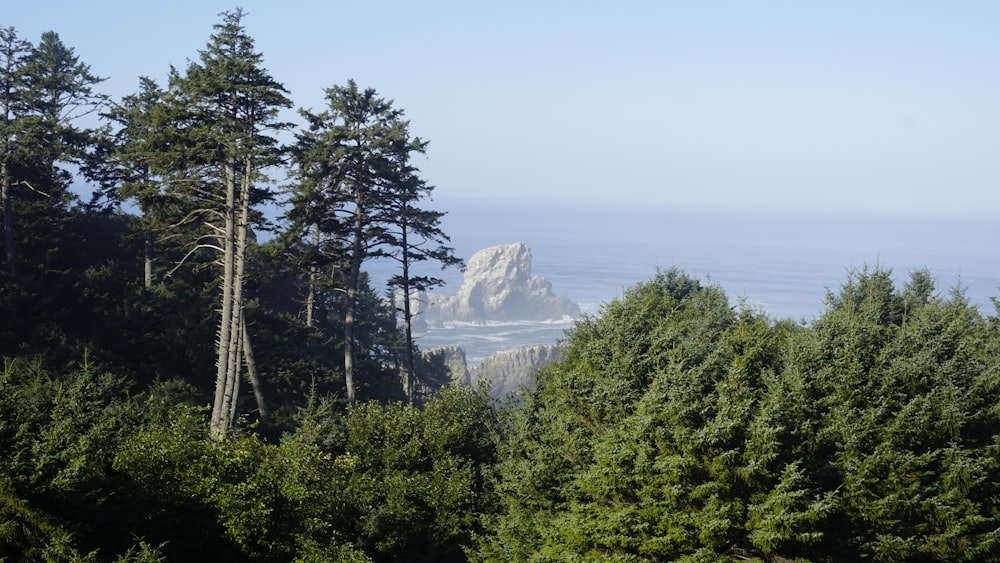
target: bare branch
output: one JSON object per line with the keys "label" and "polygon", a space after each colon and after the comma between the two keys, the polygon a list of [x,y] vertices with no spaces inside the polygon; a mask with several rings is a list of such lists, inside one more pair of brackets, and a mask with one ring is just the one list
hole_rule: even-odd
{"label": "bare branch", "polygon": [[52,196],[34,187],[29,181],[25,180],[21,180],[16,184],[24,185],[32,191],[41,195],[47,198],[51,198]]}
{"label": "bare branch", "polygon": [[189,251],[172,269],[168,271],[165,277],[171,277],[196,251],[204,249],[210,249],[221,252],[223,250],[217,246],[206,244],[198,244]]}

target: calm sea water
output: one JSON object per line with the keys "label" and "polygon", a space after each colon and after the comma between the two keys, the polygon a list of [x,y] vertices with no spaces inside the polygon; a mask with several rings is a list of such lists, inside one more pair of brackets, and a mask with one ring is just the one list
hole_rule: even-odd
{"label": "calm sea water", "polygon": [[[940,294],[958,285],[984,314],[996,314],[990,298],[1000,294],[1000,221],[812,212],[743,211],[728,209],[663,207],[621,208],[435,201],[433,208],[448,212],[443,224],[458,255],[466,259],[478,250],[497,243],[526,242],[533,251],[533,272],[551,281],[555,293],[574,299],[586,313],[598,313],[601,305],[622,294],[623,290],[654,275],[657,269],[675,266],[700,279],[721,285],[735,305],[742,299],[773,316],[807,323],[821,313],[827,290],[835,291],[846,281],[849,270],[876,265],[892,269],[898,285],[906,283],[912,270],[928,268],[937,281]],[[538,343],[550,343],[562,337],[572,323],[567,320],[545,323],[511,323],[487,325],[452,324],[420,336],[421,348],[450,344],[463,345],[472,363],[502,348]],[[446,269],[443,276],[449,283],[437,292],[452,295],[461,284],[461,272]],[[371,268],[376,283],[384,276],[381,264]]]}

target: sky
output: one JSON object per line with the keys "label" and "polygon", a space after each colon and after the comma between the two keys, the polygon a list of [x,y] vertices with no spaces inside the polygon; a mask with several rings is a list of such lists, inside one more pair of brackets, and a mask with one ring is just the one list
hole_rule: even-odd
{"label": "sky", "polygon": [[297,108],[324,109],[324,89],[354,79],[362,88],[374,88],[406,113],[412,133],[431,142],[426,157],[416,161],[438,200],[517,200],[634,207],[684,205],[990,217],[1000,208],[1000,2],[988,1],[629,1],[406,1],[384,0],[341,2],[176,0],[172,2],[3,0],[0,26],[14,26],[21,37],[35,42],[44,31],[54,30],[96,74],[109,78],[100,89],[116,99],[136,91],[140,74],[163,82],[171,65],[181,68],[204,48],[220,13],[241,6],[247,13],[244,23],[273,77],[286,86]]}

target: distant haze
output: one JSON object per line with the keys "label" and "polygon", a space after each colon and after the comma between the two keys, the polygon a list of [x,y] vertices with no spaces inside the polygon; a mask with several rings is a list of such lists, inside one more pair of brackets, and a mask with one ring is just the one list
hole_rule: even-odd
{"label": "distant haze", "polygon": [[[533,273],[548,278],[555,294],[573,299],[587,312],[596,312],[600,303],[621,295],[623,290],[652,277],[658,268],[677,267],[705,282],[721,284],[734,306],[741,297],[778,318],[808,319],[822,312],[827,290],[839,291],[850,271],[877,267],[892,269],[898,285],[906,284],[912,271],[926,268],[932,273],[942,296],[959,285],[984,314],[994,314],[991,298],[1000,294],[1000,222],[988,219],[927,218],[901,213],[877,213],[752,211],[726,206],[648,205],[625,209],[596,205],[530,205],[441,200],[440,208],[450,210],[443,223],[459,256],[467,259],[475,251],[497,243],[526,242],[533,252]],[[450,269],[442,273],[448,284],[438,292],[453,295],[463,280],[459,271]],[[387,275],[384,268],[372,263],[373,278],[377,283]],[[423,273],[442,274],[435,267],[422,265],[417,269]]]}
{"label": "distant haze", "polygon": [[[282,2],[240,1],[249,14],[245,22],[274,77],[288,87],[297,106],[321,109],[324,89],[352,78],[396,102],[412,120],[411,131],[431,141],[427,159],[417,163],[442,197],[632,203],[728,205],[759,209],[859,210],[967,216],[996,214],[1000,189],[1000,73],[995,72],[1000,46],[1000,3],[990,1],[692,2],[671,1],[579,2]],[[36,42],[42,31],[55,30],[98,75],[110,76],[104,90],[117,98],[134,91],[142,74],[164,82],[170,64],[181,68],[205,46],[219,13],[237,4],[212,0],[165,2],[38,1],[5,3],[0,25],[16,27],[22,37]]]}

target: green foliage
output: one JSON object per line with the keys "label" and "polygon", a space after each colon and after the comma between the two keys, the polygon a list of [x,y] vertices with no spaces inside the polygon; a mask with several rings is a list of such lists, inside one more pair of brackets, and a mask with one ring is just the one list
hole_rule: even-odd
{"label": "green foliage", "polygon": [[234,430],[220,443],[208,438],[202,409],[182,407],[171,410],[166,418],[148,426],[126,443],[115,459],[115,466],[135,485],[131,495],[152,509],[140,520],[144,524],[135,531],[148,541],[159,542],[159,550],[171,560],[203,559],[265,561],[316,561],[328,557],[365,561],[363,554],[339,539],[341,532],[331,525],[331,506],[327,503],[336,490],[332,481],[331,458],[318,447],[299,440],[290,440],[278,446],[268,445],[252,434]]}
{"label": "green foliage", "polygon": [[16,555],[20,558],[61,561],[103,560],[98,553],[119,553],[133,548],[133,535],[113,532],[130,529],[129,521],[135,510],[130,499],[122,494],[120,477],[111,466],[114,455],[142,421],[140,409],[126,398],[128,385],[113,376],[96,372],[86,363],[66,374],[55,376],[46,371],[40,362],[5,358],[5,368],[0,381],[0,448],[6,453],[0,461],[0,484],[5,508],[0,510],[0,529],[4,530],[0,555]]}
{"label": "green foliage", "polygon": [[398,403],[383,406],[369,402],[350,408],[344,420],[344,442],[337,450],[332,467],[338,490],[334,512],[339,518],[337,524],[376,561],[463,561],[479,525],[479,514],[492,510],[493,496],[488,488],[487,472],[495,457],[495,417],[485,390],[447,388],[427,402],[423,410]]}
{"label": "green foliage", "polygon": [[[514,420],[506,457],[501,464],[501,494],[507,514],[495,520],[496,536],[483,543],[486,559],[528,560],[535,552],[576,554],[599,553],[639,554],[639,545],[616,545],[636,522],[636,514],[649,512],[630,501],[638,491],[634,487],[649,476],[642,467],[633,466],[633,456],[644,455],[654,465],[658,444],[630,444],[636,440],[652,439],[650,426],[679,422],[695,428],[705,416],[696,402],[719,375],[722,360],[713,356],[720,340],[737,319],[723,293],[716,287],[706,287],[677,270],[669,270],[626,292],[624,298],[606,305],[601,316],[579,322],[569,341],[565,361],[536,374],[536,388],[524,398],[522,407]],[[674,400],[677,411],[649,412],[667,398]],[[703,363],[711,363],[711,369],[701,369]],[[664,431],[684,429],[665,426]],[[624,511],[613,517],[617,506]],[[624,462],[630,467],[613,467]]]}
{"label": "green foliage", "polygon": [[[149,511],[133,523],[133,532],[169,559],[207,558],[262,561],[319,560],[330,556],[336,560],[415,561],[462,561],[479,526],[479,515],[493,506],[486,475],[495,455],[494,414],[484,390],[448,389],[421,409],[395,404],[364,403],[339,416],[327,400],[304,410],[298,430],[273,446],[246,432],[231,432],[222,443],[207,439],[203,410],[180,406],[170,410],[127,439],[115,457],[114,466],[130,485],[129,496]],[[164,412],[157,405],[150,412]]]}
{"label": "green foliage", "polygon": [[52,518],[31,507],[28,502],[18,496],[9,483],[0,480],[0,559],[5,561],[9,558],[26,561],[82,561],[95,559],[91,555],[84,558],[73,545],[73,539],[71,534],[53,522]]}
{"label": "green foliage", "polygon": [[69,240],[62,232],[73,216],[70,208],[77,198],[69,189],[73,177],[64,167],[81,163],[96,140],[95,132],[78,126],[77,121],[102,103],[106,97],[93,91],[93,87],[101,82],[54,31],[44,32],[36,46],[18,39],[13,28],[6,28],[0,36],[0,165],[0,177],[6,269],[12,279],[28,280],[59,276],[59,259],[64,258],[59,244]]}
{"label": "green foliage", "polygon": [[854,273],[810,329],[772,322],[755,311],[731,311],[722,295],[675,271],[663,273],[607,306],[599,317],[577,323],[565,361],[536,373],[536,385],[513,414],[499,469],[498,487],[505,511],[488,519],[490,533],[479,541],[482,560],[594,561],[780,559],[978,561],[993,558],[1000,515],[996,501],[1000,396],[995,329],[956,291],[947,299],[936,298],[930,276],[918,270],[903,291],[896,290],[889,272],[878,268]]}
{"label": "green foliage", "polygon": [[355,377],[355,361],[367,351],[355,350],[356,326],[360,312],[362,264],[370,258],[387,255],[384,246],[395,241],[390,228],[399,211],[395,201],[415,177],[407,162],[411,153],[423,151],[427,143],[411,136],[402,112],[371,88],[361,90],[352,79],[346,86],[335,86],[326,90],[327,108],[322,113],[300,112],[310,126],[300,133],[293,151],[295,183],[291,187],[290,229],[288,242],[308,291],[304,305],[308,324],[313,322],[317,291],[332,284],[331,266],[335,264],[344,270],[343,290],[344,366],[348,402],[353,404],[363,380]]}
{"label": "green foliage", "polygon": [[108,462],[107,454],[113,450],[138,417],[134,409],[119,398],[124,394],[125,384],[109,374],[97,374],[85,363],[72,372],[60,377],[51,377],[38,363],[7,358],[4,372],[0,380],[2,408],[0,412],[0,433],[9,449],[1,464],[4,474],[19,476],[15,484],[42,496],[53,496],[53,505],[59,505],[58,498],[62,493],[92,486],[92,481],[106,472]]}
{"label": "green foliage", "polygon": [[[987,347],[985,322],[959,291],[946,300],[923,296],[903,317],[900,305],[908,295],[929,295],[926,282],[918,275],[902,294],[889,291],[868,291],[859,308],[833,308],[815,324],[820,354],[810,360],[817,370],[816,382],[823,394],[823,433],[833,450],[831,460],[837,473],[842,515],[858,525],[840,540],[854,547],[859,554],[885,560],[921,558],[936,560],[976,560],[996,550],[996,482],[990,477],[997,463],[995,438],[1000,429],[995,407],[998,389],[995,344]],[[858,275],[849,286],[860,289],[885,285],[883,272]]]}

